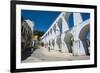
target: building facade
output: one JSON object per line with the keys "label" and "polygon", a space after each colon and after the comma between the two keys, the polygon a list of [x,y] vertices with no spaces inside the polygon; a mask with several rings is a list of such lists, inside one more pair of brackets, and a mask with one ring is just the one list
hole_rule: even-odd
{"label": "building facade", "polygon": [[29,55],[30,57],[31,52],[32,54],[33,48],[32,49],[33,46],[33,42],[32,38],[33,34],[33,29],[34,23],[30,20],[23,20],[21,23],[21,60],[22,60],[26,59]]}

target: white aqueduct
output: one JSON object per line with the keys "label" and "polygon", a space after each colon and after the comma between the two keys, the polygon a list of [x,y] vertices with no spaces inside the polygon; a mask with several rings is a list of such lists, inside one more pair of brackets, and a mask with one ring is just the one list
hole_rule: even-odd
{"label": "white aqueduct", "polygon": [[[49,52],[53,51],[72,54],[73,55],[88,55],[90,54],[89,49],[90,45],[89,44],[90,41],[89,38],[87,43],[87,35],[86,37],[87,32],[90,32],[90,19],[88,19],[84,21],[83,21],[81,13],[73,12],[62,12],[53,23],[43,36],[41,38],[41,42],[45,45],[43,46],[49,50],[47,51],[51,51]],[[69,24],[68,21],[69,17],[72,13],[73,15],[73,19],[74,25],[72,29],[69,28]]]}

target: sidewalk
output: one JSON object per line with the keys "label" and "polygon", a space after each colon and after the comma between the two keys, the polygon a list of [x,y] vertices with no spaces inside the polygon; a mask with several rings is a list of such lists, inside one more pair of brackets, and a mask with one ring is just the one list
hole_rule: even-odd
{"label": "sidewalk", "polygon": [[65,58],[71,56],[73,55],[70,53],[64,53],[57,51],[54,50],[48,51],[48,49],[43,47],[39,47],[43,50],[41,50],[43,54],[44,53],[46,56],[53,57],[63,57]]}

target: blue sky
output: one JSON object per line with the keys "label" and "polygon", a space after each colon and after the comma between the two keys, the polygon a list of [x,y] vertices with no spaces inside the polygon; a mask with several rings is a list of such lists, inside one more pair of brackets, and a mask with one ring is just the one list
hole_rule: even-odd
{"label": "blue sky", "polygon": [[[46,32],[51,25],[59,15],[61,12],[49,11],[43,11],[29,10],[21,10],[21,15],[22,15],[24,20],[27,19],[28,19],[32,20],[35,24],[34,28],[35,30],[44,31]],[[83,20],[85,20],[89,18],[90,18],[90,14],[88,13],[81,13]],[[71,28],[72,28],[74,24],[73,23],[73,22],[72,18],[73,20],[73,15],[70,15],[69,20],[70,21],[68,21],[70,25],[68,26]]]}
{"label": "blue sky", "polygon": [[58,16],[60,13],[60,12],[47,11],[43,11],[29,10],[23,10],[22,9],[21,14],[23,17],[23,19],[28,19],[32,20],[35,24],[34,29],[36,30],[43,31],[47,31],[47,30],[55,20]]}
{"label": "blue sky", "polygon": [[[69,18],[68,23],[70,24],[69,27],[70,28],[72,28],[74,26],[73,15],[72,13]],[[90,18],[90,13],[81,13],[81,15],[84,22],[85,20]]]}

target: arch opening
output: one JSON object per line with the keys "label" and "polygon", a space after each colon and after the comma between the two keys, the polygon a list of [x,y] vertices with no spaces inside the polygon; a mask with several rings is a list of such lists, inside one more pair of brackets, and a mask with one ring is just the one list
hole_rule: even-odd
{"label": "arch opening", "polygon": [[[84,26],[81,30],[79,34],[79,37],[82,42],[86,55],[90,55],[89,50],[90,45],[90,41],[89,37],[90,39],[89,33],[90,35],[90,24],[88,24]],[[88,33],[88,34],[87,35],[87,33]],[[87,37],[88,37],[88,38],[87,39]]]}
{"label": "arch opening", "polygon": [[73,41],[73,35],[70,33],[68,32],[65,34],[64,41],[66,44],[66,45],[68,48],[69,53],[70,53],[74,52],[72,51]]}
{"label": "arch opening", "polygon": [[55,44],[53,39],[52,42],[53,48]]}
{"label": "arch opening", "polygon": [[60,33],[61,36],[62,30],[62,19],[60,18],[57,25],[58,25]]}
{"label": "arch opening", "polygon": [[62,37],[58,36],[56,42],[59,48],[59,51],[61,51],[61,38]]}

